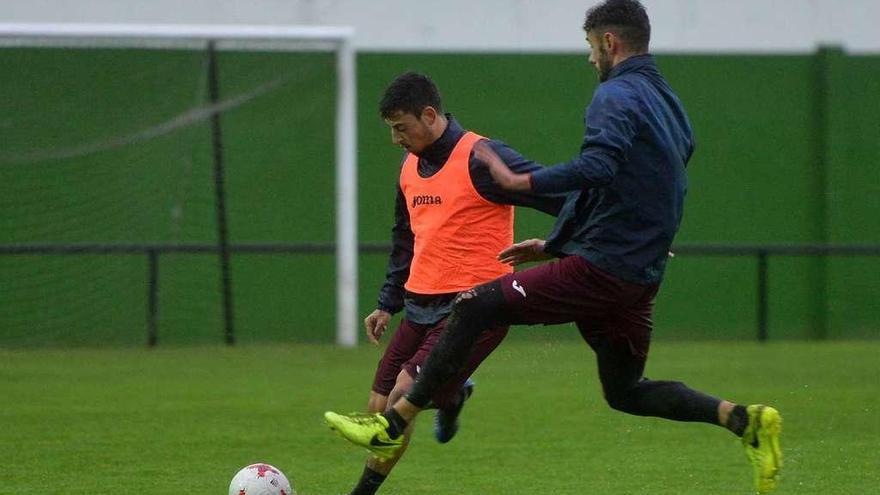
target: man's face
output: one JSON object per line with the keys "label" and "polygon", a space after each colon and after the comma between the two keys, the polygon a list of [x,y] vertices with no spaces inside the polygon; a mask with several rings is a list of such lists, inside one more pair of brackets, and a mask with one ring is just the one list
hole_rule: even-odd
{"label": "man's face", "polygon": [[590,47],[589,63],[593,65],[597,72],[598,78],[600,82],[605,82],[608,78],[612,67],[611,58],[605,46],[604,40],[600,36],[595,33],[588,33],[587,37],[587,41]]}
{"label": "man's face", "polygon": [[414,114],[398,111],[385,119],[386,124],[390,127],[392,142],[397,145],[405,149],[409,152],[417,155],[426,149],[434,140],[430,128],[433,121],[430,117],[431,111],[426,108],[418,118]]}

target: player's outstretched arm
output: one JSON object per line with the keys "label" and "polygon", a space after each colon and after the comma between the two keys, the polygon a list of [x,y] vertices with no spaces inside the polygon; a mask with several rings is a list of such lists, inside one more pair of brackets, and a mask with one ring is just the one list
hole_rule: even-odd
{"label": "player's outstretched arm", "polygon": [[545,241],[542,239],[530,239],[512,245],[499,253],[498,260],[505,264],[516,265],[527,262],[547,260],[554,257],[550,254],[546,253],[544,249]]}
{"label": "player's outstretched arm", "polygon": [[518,174],[511,171],[485,141],[479,141],[473,146],[474,156],[476,159],[486,164],[493,179],[501,188],[511,191],[531,191],[530,178],[531,174]]}
{"label": "player's outstretched arm", "polygon": [[[565,194],[539,194],[532,191],[511,191],[500,187],[491,174],[487,165],[472,154],[469,164],[469,170],[472,182],[479,195],[491,202],[499,204],[531,208],[555,217],[559,215],[567,199]],[[499,157],[509,170],[517,174],[529,174],[543,169],[542,165],[525,157],[508,145],[500,141],[487,139],[486,142],[489,146]]]}

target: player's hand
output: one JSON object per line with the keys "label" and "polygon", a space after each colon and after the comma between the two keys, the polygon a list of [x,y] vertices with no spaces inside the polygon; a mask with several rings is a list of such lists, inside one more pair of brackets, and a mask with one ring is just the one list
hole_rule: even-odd
{"label": "player's hand", "polygon": [[364,321],[367,337],[370,342],[375,345],[379,345],[379,340],[386,330],[392,315],[389,313],[380,309],[377,309],[367,316]]}
{"label": "player's hand", "polygon": [[544,251],[545,243],[544,239],[530,239],[512,245],[499,253],[498,260],[505,264],[516,265],[527,262],[551,259],[553,256]]}
{"label": "player's hand", "polygon": [[491,148],[485,140],[480,140],[474,144],[473,149],[475,159],[486,165],[494,181],[503,189],[513,191],[527,191],[531,189],[530,174],[519,174],[512,172],[496,153]]}

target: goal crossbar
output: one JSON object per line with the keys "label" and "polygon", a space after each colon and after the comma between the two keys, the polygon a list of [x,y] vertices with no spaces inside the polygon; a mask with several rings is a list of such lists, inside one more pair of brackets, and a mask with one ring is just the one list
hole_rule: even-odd
{"label": "goal crossbar", "polygon": [[326,26],[245,25],[148,24],[59,23],[58,23],[0,23],[0,38],[85,39],[124,39],[207,40],[273,40],[312,41],[344,44],[350,42],[355,34],[352,27]]}

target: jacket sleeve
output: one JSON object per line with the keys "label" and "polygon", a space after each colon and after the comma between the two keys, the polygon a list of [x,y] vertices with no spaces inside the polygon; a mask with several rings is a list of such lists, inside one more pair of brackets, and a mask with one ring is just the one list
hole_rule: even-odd
{"label": "jacket sleeve", "polygon": [[[487,167],[482,161],[475,159],[472,153],[470,158],[469,167],[471,180],[478,193],[487,200],[496,203],[533,208],[553,216],[557,216],[565,200],[565,194],[541,194],[533,192],[516,192],[504,190],[494,182]],[[516,173],[531,173],[542,169],[543,167],[534,161],[526,158],[517,151],[505,143],[494,140],[488,140],[489,145],[507,166],[512,171]]]}
{"label": "jacket sleeve", "polygon": [[406,205],[405,197],[398,184],[394,216],[394,224],[392,228],[392,248],[388,262],[385,281],[379,293],[378,302],[378,309],[394,314],[398,312],[403,308],[405,291],[404,286],[409,276],[413,255],[414,235],[411,229],[409,214]]}
{"label": "jacket sleeve", "polygon": [[607,83],[600,86],[586,111],[584,140],[579,154],[570,161],[534,172],[531,177],[532,190],[537,193],[561,193],[608,185],[613,181],[619,165],[625,161],[639,126],[639,116],[636,102],[625,89]]}

